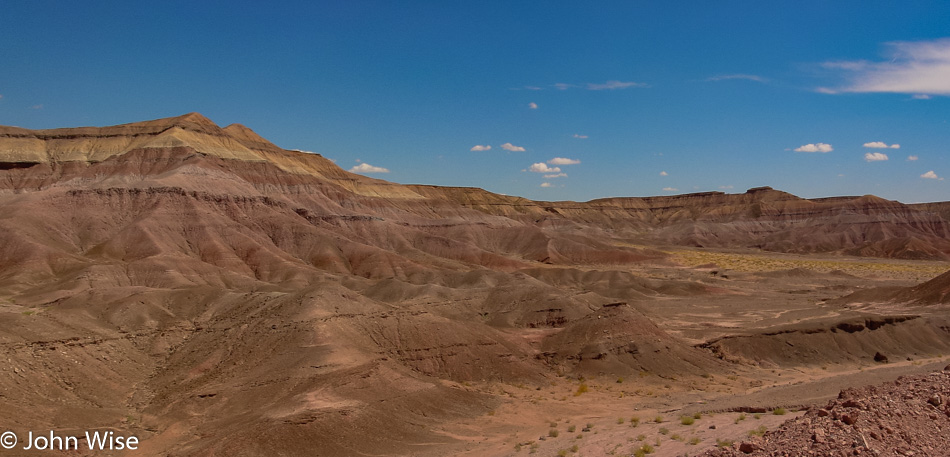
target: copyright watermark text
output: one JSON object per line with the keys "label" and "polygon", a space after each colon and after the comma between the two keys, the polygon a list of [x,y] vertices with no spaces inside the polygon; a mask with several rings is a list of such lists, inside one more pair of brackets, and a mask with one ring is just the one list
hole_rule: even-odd
{"label": "copyright watermark text", "polygon": [[58,434],[51,430],[47,432],[37,433],[30,431],[26,432],[26,436],[18,435],[11,430],[0,434],[0,447],[7,450],[13,449],[30,450],[77,450],[81,449],[96,450],[137,450],[140,440],[135,436],[127,436],[119,435],[112,431],[87,431],[79,435],[72,435]]}

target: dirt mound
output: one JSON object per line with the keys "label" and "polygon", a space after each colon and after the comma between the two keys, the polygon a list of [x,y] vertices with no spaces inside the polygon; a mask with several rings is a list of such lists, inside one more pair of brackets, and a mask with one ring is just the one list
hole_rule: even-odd
{"label": "dirt mound", "polygon": [[950,271],[919,285],[902,291],[894,296],[894,299],[898,301],[924,305],[943,304],[950,304]]}
{"label": "dirt mound", "polygon": [[707,353],[687,345],[666,333],[640,312],[625,303],[606,304],[597,311],[569,324],[557,333],[544,340],[540,357],[549,364],[561,367],[563,371],[586,376],[607,374],[612,375],[624,375],[641,372],[668,377],[687,374],[699,376],[717,371],[723,365]]}
{"label": "dirt mound", "polygon": [[856,455],[945,456],[950,454],[950,445],[942,432],[950,426],[950,370],[928,375],[900,378],[893,383],[842,391],[837,399],[820,408],[813,408],[803,416],[783,424],[778,430],[767,432],[763,437],[734,444],[731,448],[711,450],[701,455],[708,457],[796,455]]}
{"label": "dirt mound", "polygon": [[833,300],[828,301],[832,304],[867,303],[878,303],[889,302],[913,305],[923,305],[950,304],[950,271],[913,287],[898,287],[894,286],[873,288],[859,291]]}

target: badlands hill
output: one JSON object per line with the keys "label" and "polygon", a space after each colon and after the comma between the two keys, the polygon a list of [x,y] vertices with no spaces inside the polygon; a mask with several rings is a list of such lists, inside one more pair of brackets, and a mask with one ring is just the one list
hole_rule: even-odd
{"label": "badlands hill", "polygon": [[[319,155],[281,149],[242,125],[220,127],[198,113],[112,127],[35,130],[0,126],[0,344],[7,354],[9,368],[0,379],[2,420],[13,430],[78,429],[91,425],[138,431],[146,455],[311,455],[314,448],[326,455],[440,453],[458,437],[433,434],[433,425],[485,415],[503,403],[496,394],[471,383],[542,386],[561,376],[634,376],[649,372],[670,379],[730,372],[737,360],[805,363],[800,355],[762,354],[761,348],[784,344],[771,334],[692,336],[686,326],[672,332],[643,303],[754,294],[751,290],[729,289],[715,271],[698,281],[691,272],[637,274],[631,270],[676,268],[665,247],[743,248],[769,252],[921,260],[950,260],[950,226],[944,204],[908,205],[871,196],[805,199],[766,187],[741,194],[705,193],[663,197],[602,199],[586,202],[539,202],[475,189],[396,184],[349,173]],[[918,315],[889,320],[883,336],[920,332],[931,336],[908,347],[862,335],[859,350],[827,333],[821,341],[842,345],[834,361],[856,361],[877,344],[893,353],[947,350],[941,327]],[[797,335],[795,343],[808,348],[808,337]]]}

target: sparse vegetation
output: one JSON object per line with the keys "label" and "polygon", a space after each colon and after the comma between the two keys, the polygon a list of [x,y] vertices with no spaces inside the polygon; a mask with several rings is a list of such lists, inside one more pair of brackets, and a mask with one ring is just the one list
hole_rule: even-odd
{"label": "sparse vegetation", "polygon": [[655,423],[662,423],[663,421],[663,417],[659,415],[655,417],[654,420]]}
{"label": "sparse vegetation", "polygon": [[749,436],[763,436],[767,430],[766,426],[761,426],[748,432]]}
{"label": "sparse vegetation", "polygon": [[649,444],[644,444],[634,451],[634,456],[641,457],[650,454],[654,453],[655,451],[654,447]]}
{"label": "sparse vegetation", "polygon": [[666,435],[669,433],[669,429],[665,428],[666,427],[662,427],[659,429],[659,433],[662,435]]}
{"label": "sparse vegetation", "polygon": [[696,422],[695,421],[694,417],[690,416],[682,416],[680,421],[682,425],[692,425]]}
{"label": "sparse vegetation", "polygon": [[772,254],[711,252],[706,250],[677,249],[669,252],[674,261],[683,265],[696,266],[713,263],[723,269],[744,272],[764,272],[799,268],[826,273],[839,270],[849,274],[860,276],[872,274],[885,274],[893,278],[917,280],[921,277],[933,277],[946,272],[945,266],[939,263],[927,264],[908,261],[899,261],[892,259],[880,260],[865,258],[858,260],[836,260],[812,259],[778,256]]}
{"label": "sparse vegetation", "polygon": [[634,416],[630,418],[630,424],[633,428],[634,427],[638,426],[640,422],[640,418],[636,416]]}
{"label": "sparse vegetation", "polygon": [[589,386],[585,383],[581,383],[578,387],[574,394],[574,396],[579,396],[589,391]]}
{"label": "sparse vegetation", "polygon": [[571,452],[576,453],[578,452],[579,448],[580,447],[576,444],[574,444],[570,449]]}
{"label": "sparse vegetation", "polygon": [[576,428],[576,426],[574,425],[570,425],[567,429],[568,432],[571,433],[575,432]]}
{"label": "sparse vegetation", "polygon": [[623,424],[625,420],[623,417],[619,417],[617,420],[618,425],[619,424]]}
{"label": "sparse vegetation", "polygon": [[618,378],[616,382],[616,383],[620,384],[618,383],[623,383],[624,379],[623,377],[618,377]]}
{"label": "sparse vegetation", "polygon": [[772,411],[773,416],[774,415],[784,415],[786,414],[786,410],[784,408],[780,407],[776,408]]}
{"label": "sparse vegetation", "polygon": [[691,445],[697,445],[702,441],[700,438],[696,437],[692,437],[687,443]]}
{"label": "sparse vegetation", "polygon": [[554,438],[558,437],[559,433],[557,429],[553,429],[553,428],[549,430],[548,435],[550,437]]}
{"label": "sparse vegetation", "polygon": [[734,444],[734,441],[730,440],[724,440],[716,438],[716,446],[721,448],[730,447]]}

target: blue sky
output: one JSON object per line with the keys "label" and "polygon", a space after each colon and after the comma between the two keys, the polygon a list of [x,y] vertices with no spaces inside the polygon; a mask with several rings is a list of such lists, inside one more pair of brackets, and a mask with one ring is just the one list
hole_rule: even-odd
{"label": "blue sky", "polygon": [[319,152],[343,167],[395,182],[469,186],[541,200],[584,200],[613,196],[650,196],[716,190],[736,192],[764,184],[805,197],[872,194],[906,202],[950,200],[950,141],[950,2],[807,1],[803,2],[601,2],[595,6],[574,2],[438,2],[434,1],[376,2],[106,2],[8,1],[0,17],[0,124],[36,128],[118,124],[199,111],[221,125],[243,123],[282,147]]}

